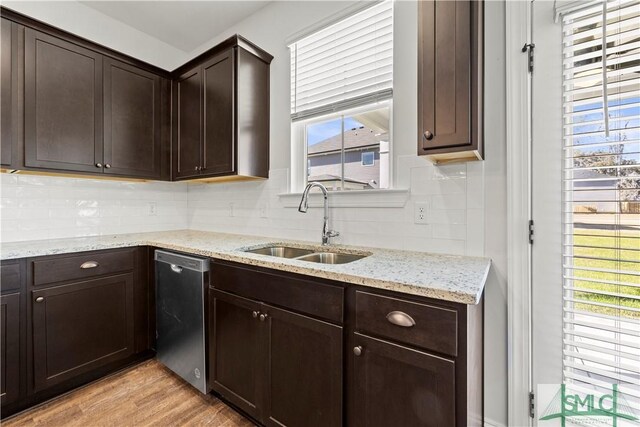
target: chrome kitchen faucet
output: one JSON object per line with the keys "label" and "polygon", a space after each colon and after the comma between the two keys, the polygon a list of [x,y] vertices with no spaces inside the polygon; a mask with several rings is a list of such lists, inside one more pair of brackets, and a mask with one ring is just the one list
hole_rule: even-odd
{"label": "chrome kitchen faucet", "polygon": [[318,187],[322,191],[324,198],[324,220],[322,234],[322,245],[328,245],[330,238],[339,236],[340,233],[336,231],[328,229],[329,218],[328,201],[328,192],[326,188],[323,184],[316,182],[310,182],[305,188],[303,192],[301,201],[298,210],[302,213],[306,213],[308,209],[308,199],[309,191],[314,187]]}

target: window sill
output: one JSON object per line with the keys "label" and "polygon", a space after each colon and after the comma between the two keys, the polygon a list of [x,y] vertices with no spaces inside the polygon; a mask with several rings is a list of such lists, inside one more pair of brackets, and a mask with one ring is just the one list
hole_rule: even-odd
{"label": "window sill", "polygon": [[[386,189],[384,190],[357,190],[333,192],[329,192],[329,206],[332,208],[399,208],[405,206],[410,196],[410,191],[407,189]],[[279,198],[285,208],[298,208],[303,193],[283,193],[278,195]],[[309,207],[323,207],[323,202],[322,193],[314,188],[309,197]]]}

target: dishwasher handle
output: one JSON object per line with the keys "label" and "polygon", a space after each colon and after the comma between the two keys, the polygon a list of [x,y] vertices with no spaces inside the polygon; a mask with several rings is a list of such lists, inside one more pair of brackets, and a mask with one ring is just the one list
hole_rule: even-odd
{"label": "dishwasher handle", "polygon": [[170,266],[172,271],[179,274],[181,273],[183,269],[182,267],[175,264],[171,264],[171,266]]}

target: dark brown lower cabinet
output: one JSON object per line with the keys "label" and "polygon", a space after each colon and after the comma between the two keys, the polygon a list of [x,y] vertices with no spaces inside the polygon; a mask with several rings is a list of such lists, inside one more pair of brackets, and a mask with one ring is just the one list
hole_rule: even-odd
{"label": "dark brown lower cabinet", "polygon": [[31,292],[33,343],[33,370],[34,390],[39,391],[109,363],[132,355],[134,347],[133,298],[134,273],[128,273],[35,290]]}
{"label": "dark brown lower cabinet", "polygon": [[210,333],[212,362],[210,376],[213,390],[263,424],[277,426],[342,426],[342,327],[211,288],[210,300],[212,317]]}
{"label": "dark brown lower cabinet", "polygon": [[453,360],[447,359],[382,340],[355,333],[353,337],[352,408],[350,425],[371,427],[404,426],[454,426],[456,406],[455,391],[455,364]]}
{"label": "dark brown lower cabinet", "polygon": [[20,388],[20,293],[13,293],[0,296],[0,332],[1,336],[0,345],[0,362],[1,366],[0,389],[0,398],[2,405],[13,403],[19,398]]}
{"label": "dark brown lower cabinet", "polygon": [[223,292],[215,290],[210,290],[210,353],[212,357],[210,372],[210,382],[212,389],[221,394],[229,401],[256,419],[260,418],[260,403],[262,399],[262,375],[258,375],[261,362],[262,334],[258,317],[259,303]]}
{"label": "dark brown lower cabinet", "polygon": [[266,316],[267,335],[268,339],[265,358],[267,364],[265,424],[275,426],[342,426],[342,360],[342,347],[343,328],[335,325],[267,305],[262,305],[261,314]]}

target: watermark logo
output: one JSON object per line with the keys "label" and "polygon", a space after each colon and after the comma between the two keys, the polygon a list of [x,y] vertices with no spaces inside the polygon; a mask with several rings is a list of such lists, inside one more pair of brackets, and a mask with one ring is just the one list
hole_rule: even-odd
{"label": "watermark logo", "polygon": [[570,426],[608,426],[619,427],[640,425],[640,409],[629,404],[623,393],[619,391],[618,384],[612,384],[610,389],[603,392],[579,390],[570,385],[564,384],[540,384],[538,388],[539,403],[538,420],[546,427],[559,426],[563,427]]}

